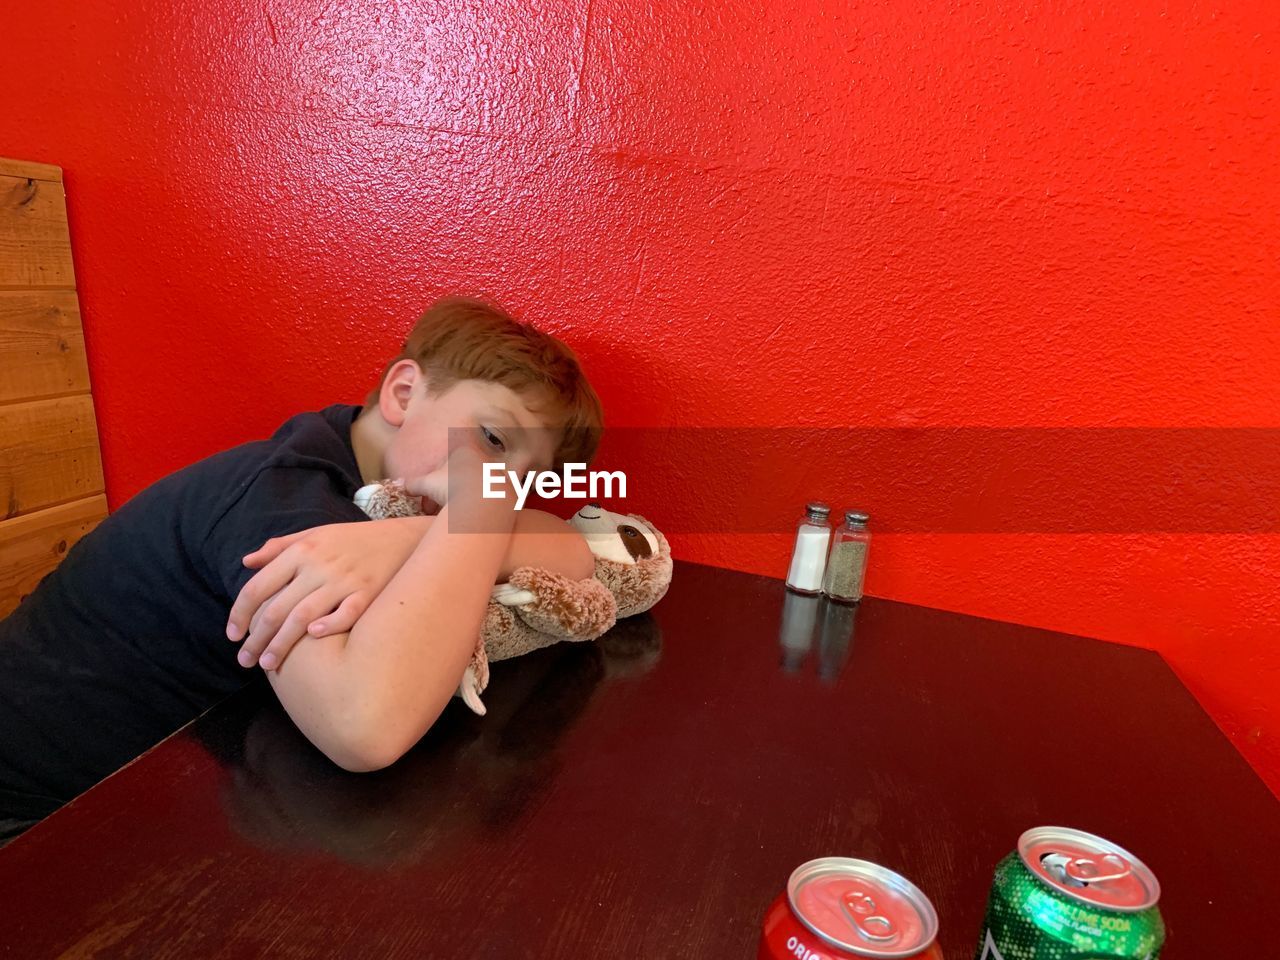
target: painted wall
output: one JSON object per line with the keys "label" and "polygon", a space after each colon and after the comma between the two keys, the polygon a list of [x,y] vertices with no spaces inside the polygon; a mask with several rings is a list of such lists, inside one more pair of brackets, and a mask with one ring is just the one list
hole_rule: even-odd
{"label": "painted wall", "polygon": [[[167,472],[225,446],[268,433],[291,412],[360,397],[423,304],[446,290],[487,291],[578,345],[615,424],[1074,427],[1280,426],[1280,136],[1275,5],[1262,0],[1219,7],[1176,0],[1038,5],[902,3],[630,4],[615,0],[395,4],[165,0],[113,5],[48,0],[7,19],[0,40],[5,77],[0,154],[63,165],[111,505]],[[1151,533],[1140,510],[1113,533],[881,533],[874,546],[869,593],[1159,649],[1272,788],[1280,792],[1280,535]],[[674,538],[680,556],[775,575],[786,568],[786,536],[687,534]],[[781,525],[812,492],[889,517],[864,489],[834,488],[789,458],[766,462],[762,481],[790,492]],[[712,476],[684,476],[664,523],[714,507]],[[1187,475],[1191,485],[1214,474],[1212,457]],[[727,456],[752,460],[750,441]]]}

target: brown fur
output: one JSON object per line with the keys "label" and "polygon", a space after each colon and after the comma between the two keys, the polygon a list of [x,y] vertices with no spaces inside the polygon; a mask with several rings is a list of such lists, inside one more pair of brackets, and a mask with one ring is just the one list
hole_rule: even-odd
{"label": "brown fur", "polygon": [[644,518],[636,515],[635,519],[642,521],[659,543],[659,552],[655,555],[643,558],[631,565],[596,557],[596,578],[606,586],[617,600],[617,618],[624,618],[646,611],[656,604],[666,593],[671,580],[673,567],[669,544],[661,532]]}
{"label": "brown fur", "polygon": [[[573,581],[547,571],[526,567],[514,571],[509,582],[536,595],[535,601],[524,606],[509,608],[515,614],[508,620],[487,618],[473,666],[482,658],[500,660],[530,652],[563,640],[576,641],[597,639],[608,631],[617,620],[647,611],[665,595],[669,586],[673,569],[669,543],[659,530],[642,517],[636,516],[654,536],[659,548],[658,553],[629,564],[595,557],[595,576],[590,580]],[[483,692],[484,684],[478,683],[478,692]]]}
{"label": "brown fur", "polygon": [[565,639],[595,639],[608,630],[616,620],[616,603],[607,586],[598,580],[571,581],[560,575],[530,567],[522,567],[513,572],[510,579],[511,585],[533,592],[537,598],[534,602],[518,609],[518,617],[535,630]]}

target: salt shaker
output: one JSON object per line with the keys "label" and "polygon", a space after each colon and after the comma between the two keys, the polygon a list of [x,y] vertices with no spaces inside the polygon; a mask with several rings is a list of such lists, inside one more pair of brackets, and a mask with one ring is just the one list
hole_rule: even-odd
{"label": "salt shaker", "polygon": [[866,525],[870,518],[867,514],[856,511],[847,511],[845,524],[835,531],[830,556],[827,562],[823,584],[823,592],[831,599],[846,602],[858,602],[862,597],[870,535]]}
{"label": "salt shaker", "polygon": [[806,516],[799,522],[789,570],[785,585],[790,589],[802,594],[818,594],[822,591],[823,576],[831,534],[829,519],[830,508],[826,503],[814,502],[806,505]]}

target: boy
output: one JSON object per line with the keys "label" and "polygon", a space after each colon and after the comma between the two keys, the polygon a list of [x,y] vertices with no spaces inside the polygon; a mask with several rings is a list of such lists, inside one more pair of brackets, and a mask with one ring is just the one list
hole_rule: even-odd
{"label": "boy", "polygon": [[[480,497],[482,463],[495,459],[518,471],[589,461],[600,439],[600,404],[568,347],[478,300],[449,297],[425,313],[363,408],[339,405],[289,419],[271,439],[242,445],[169,475],[133,498],[82,540],[0,627],[0,838],[14,836],[247,682],[249,667],[273,635],[279,638],[270,683],[296,725],[334,762],[356,772],[390,765],[420,738],[447,704],[470,658],[492,585],[517,565],[534,564],[577,578],[591,575],[591,558],[580,538],[551,535],[566,526],[547,515],[515,515],[511,500]],[[351,500],[360,485],[401,476],[439,515],[369,522]],[[279,663],[288,644],[317,613],[350,631],[307,640]],[[287,568],[271,600],[249,594],[228,621],[227,610],[251,576],[259,587]],[[245,556],[269,537],[279,557],[255,576]],[[232,643],[247,627],[251,637],[239,663]],[[247,624],[236,623],[241,609],[256,612]]]}

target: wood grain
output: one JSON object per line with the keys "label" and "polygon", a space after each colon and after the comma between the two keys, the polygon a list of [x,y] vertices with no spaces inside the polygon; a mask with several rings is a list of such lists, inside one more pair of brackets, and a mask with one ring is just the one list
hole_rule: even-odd
{"label": "wood grain", "polygon": [[0,158],[0,617],[4,617],[58,563],[68,548],[106,516],[104,484],[81,319],[76,292],[62,174],[57,166]]}
{"label": "wood grain", "polygon": [[0,176],[13,177],[48,181],[61,184],[63,180],[62,168],[54,165],[8,158],[0,157]]}
{"label": "wood grain", "polygon": [[73,291],[44,290],[0,292],[0,404],[77,393],[89,394],[90,386],[84,340],[77,298]]}
{"label": "wood grain", "polygon": [[98,495],[45,509],[26,515],[0,521],[0,556],[4,556],[4,563],[0,565],[0,618],[7,616],[26,595],[30,593],[44,576],[55,568],[69,549],[107,516],[107,504],[105,496]]}
{"label": "wood grain", "polygon": [[63,188],[62,183],[20,177],[0,176],[0,288],[56,287],[73,288],[75,283]]}
{"label": "wood grain", "polygon": [[102,493],[104,485],[92,399],[87,395],[12,404],[0,406],[0,517],[7,518],[36,511],[55,504]]}

